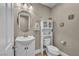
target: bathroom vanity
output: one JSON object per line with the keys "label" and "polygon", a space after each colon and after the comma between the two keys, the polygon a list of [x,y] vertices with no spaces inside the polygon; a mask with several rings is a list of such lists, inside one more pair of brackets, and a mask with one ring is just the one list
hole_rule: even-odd
{"label": "bathroom vanity", "polygon": [[[35,54],[35,37],[33,35],[29,36],[31,35],[26,36],[25,33],[28,33],[30,30],[30,21],[31,17],[30,13],[25,10],[21,10],[21,11],[17,13],[17,17],[16,21],[18,26],[18,31],[20,31],[20,35],[22,36],[17,35],[16,39],[15,40],[15,46],[14,44],[15,48],[15,52],[14,55],[17,56],[34,56]],[[25,35],[22,35],[23,34]]]}
{"label": "bathroom vanity", "polygon": [[15,54],[17,56],[34,56],[35,54],[35,38],[31,36],[29,37],[18,37],[17,36],[16,41]]}

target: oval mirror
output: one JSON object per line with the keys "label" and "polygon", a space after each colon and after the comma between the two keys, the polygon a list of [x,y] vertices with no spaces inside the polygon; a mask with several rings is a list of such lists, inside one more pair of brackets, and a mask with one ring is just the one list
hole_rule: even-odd
{"label": "oval mirror", "polygon": [[19,24],[19,29],[23,32],[28,32],[30,28],[30,13],[26,11],[22,11],[18,13],[17,22],[18,26]]}

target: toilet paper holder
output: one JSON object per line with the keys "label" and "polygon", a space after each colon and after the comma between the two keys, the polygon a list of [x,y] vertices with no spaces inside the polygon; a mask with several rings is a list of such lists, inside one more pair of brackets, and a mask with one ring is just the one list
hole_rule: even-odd
{"label": "toilet paper holder", "polygon": [[63,45],[66,45],[66,41],[61,41],[59,42]]}

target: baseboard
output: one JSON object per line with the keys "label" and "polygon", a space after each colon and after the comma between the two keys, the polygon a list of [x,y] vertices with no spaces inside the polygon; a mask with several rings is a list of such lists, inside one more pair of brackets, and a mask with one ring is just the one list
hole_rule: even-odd
{"label": "baseboard", "polygon": [[67,54],[62,51],[60,51],[61,55],[64,56],[70,56]]}
{"label": "baseboard", "polygon": [[41,49],[37,49],[36,51],[35,49],[35,54],[37,54],[41,52]]}

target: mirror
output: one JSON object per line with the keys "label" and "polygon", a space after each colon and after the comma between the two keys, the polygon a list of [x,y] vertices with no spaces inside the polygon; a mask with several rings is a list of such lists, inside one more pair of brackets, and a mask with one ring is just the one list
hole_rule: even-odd
{"label": "mirror", "polygon": [[30,13],[26,11],[22,11],[18,13],[17,22],[18,25],[20,30],[23,32],[28,32],[30,28]]}

